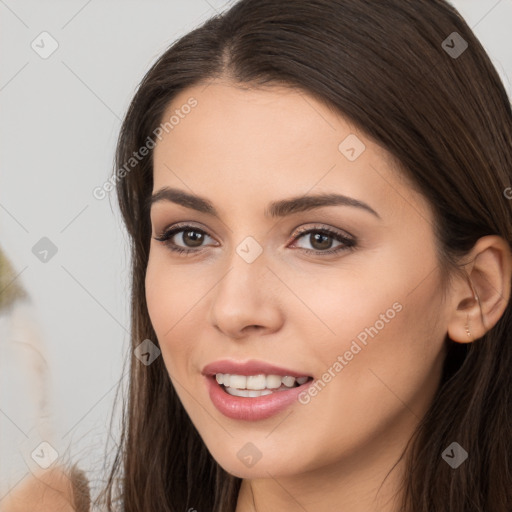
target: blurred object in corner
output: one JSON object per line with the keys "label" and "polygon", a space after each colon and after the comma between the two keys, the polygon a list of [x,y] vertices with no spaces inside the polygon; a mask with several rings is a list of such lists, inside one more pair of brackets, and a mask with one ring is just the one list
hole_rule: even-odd
{"label": "blurred object in corner", "polygon": [[90,508],[90,495],[88,481],[83,471],[74,466],[69,470],[57,461],[46,469],[34,471],[30,456],[41,439],[52,444],[54,434],[51,424],[48,400],[48,366],[44,353],[43,337],[38,324],[35,310],[28,294],[21,283],[20,274],[16,272],[0,246],[0,411],[0,462],[0,512],[88,512]]}
{"label": "blurred object in corner", "polygon": [[88,483],[84,473],[75,466],[69,472],[59,468],[50,469],[33,476],[28,477],[0,502],[0,512],[90,512],[90,496]]}
{"label": "blurred object in corner", "polygon": [[0,247],[0,314],[4,310],[6,310],[13,306],[16,300],[27,299],[28,295],[18,282],[16,282],[16,278],[12,266]]}

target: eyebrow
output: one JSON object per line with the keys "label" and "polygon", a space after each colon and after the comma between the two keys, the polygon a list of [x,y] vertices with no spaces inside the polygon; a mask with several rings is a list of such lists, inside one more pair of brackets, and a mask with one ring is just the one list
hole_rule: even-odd
{"label": "eyebrow", "polygon": [[[297,213],[311,210],[317,208],[329,206],[349,206],[362,209],[381,219],[380,215],[372,208],[367,204],[359,200],[343,195],[331,193],[329,194],[307,195],[294,197],[270,203],[264,213],[266,217],[276,218],[277,217],[283,217]],[[153,204],[163,201],[168,201],[219,218],[219,214],[211,202],[203,197],[197,196],[175,188],[164,187],[149,197],[146,206],[149,210]]]}

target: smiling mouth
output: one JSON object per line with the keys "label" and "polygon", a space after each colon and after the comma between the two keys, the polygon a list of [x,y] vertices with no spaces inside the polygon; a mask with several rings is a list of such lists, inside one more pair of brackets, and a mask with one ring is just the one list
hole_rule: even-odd
{"label": "smiling mouth", "polygon": [[288,390],[296,388],[306,384],[314,378],[307,376],[295,378],[291,376],[269,375],[258,375],[250,376],[223,374],[217,373],[214,377],[223,391],[232,396],[254,398]]}

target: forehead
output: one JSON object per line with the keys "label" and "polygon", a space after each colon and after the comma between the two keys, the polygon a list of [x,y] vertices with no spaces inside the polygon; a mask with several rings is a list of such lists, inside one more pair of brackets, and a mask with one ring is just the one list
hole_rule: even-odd
{"label": "forehead", "polygon": [[[227,82],[215,81],[185,89],[169,104],[162,119],[162,124],[174,117],[172,128],[165,132],[154,149],[154,191],[168,185],[187,188],[201,195],[208,196],[214,193],[224,202],[239,197],[245,201],[264,196],[268,200],[316,192],[335,192],[362,198],[395,210],[408,206],[427,211],[428,207],[423,198],[414,192],[397,169],[390,154],[338,112],[304,92],[283,86],[260,88],[243,88]],[[191,97],[196,105],[192,109],[183,107],[191,103]]]}
{"label": "forehead", "polygon": [[247,154],[258,153],[259,149],[253,141],[264,142],[267,149],[277,150],[281,147],[289,149],[288,144],[297,145],[294,150],[298,153],[307,151],[309,147],[322,145],[324,150],[338,151],[336,142],[341,134],[355,131],[344,118],[304,92],[281,86],[276,86],[261,88],[252,88],[221,81],[215,81],[187,89],[176,96],[167,108],[163,118],[164,122],[184,108],[191,97],[198,104],[174,126],[164,137],[182,145],[188,142],[198,143],[212,150],[231,144],[233,150],[239,150]]}

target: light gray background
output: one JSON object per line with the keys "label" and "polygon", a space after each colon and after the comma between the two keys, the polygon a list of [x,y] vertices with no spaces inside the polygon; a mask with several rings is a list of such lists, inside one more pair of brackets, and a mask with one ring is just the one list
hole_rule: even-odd
{"label": "light gray background", "polygon": [[[41,358],[47,366],[47,390],[41,380],[40,393],[47,392],[49,414],[44,432],[63,460],[78,459],[93,480],[101,478],[108,419],[128,348],[129,267],[126,239],[112,194],[111,199],[96,200],[91,192],[110,176],[119,125],[136,87],[148,68],[170,43],[231,3],[221,0],[143,0],[35,1],[0,0],[0,81],[1,129],[0,243],[15,266],[21,281],[31,295],[34,307],[30,313],[40,337]],[[31,470],[30,453],[41,440],[33,420],[36,399],[29,383],[31,366],[5,349],[0,356],[0,499]],[[485,46],[512,97],[512,0],[457,0],[453,2]],[[31,42],[46,30],[60,44],[55,53],[43,60],[31,47]],[[41,263],[30,250],[41,237],[49,237],[59,250],[49,262]]]}

